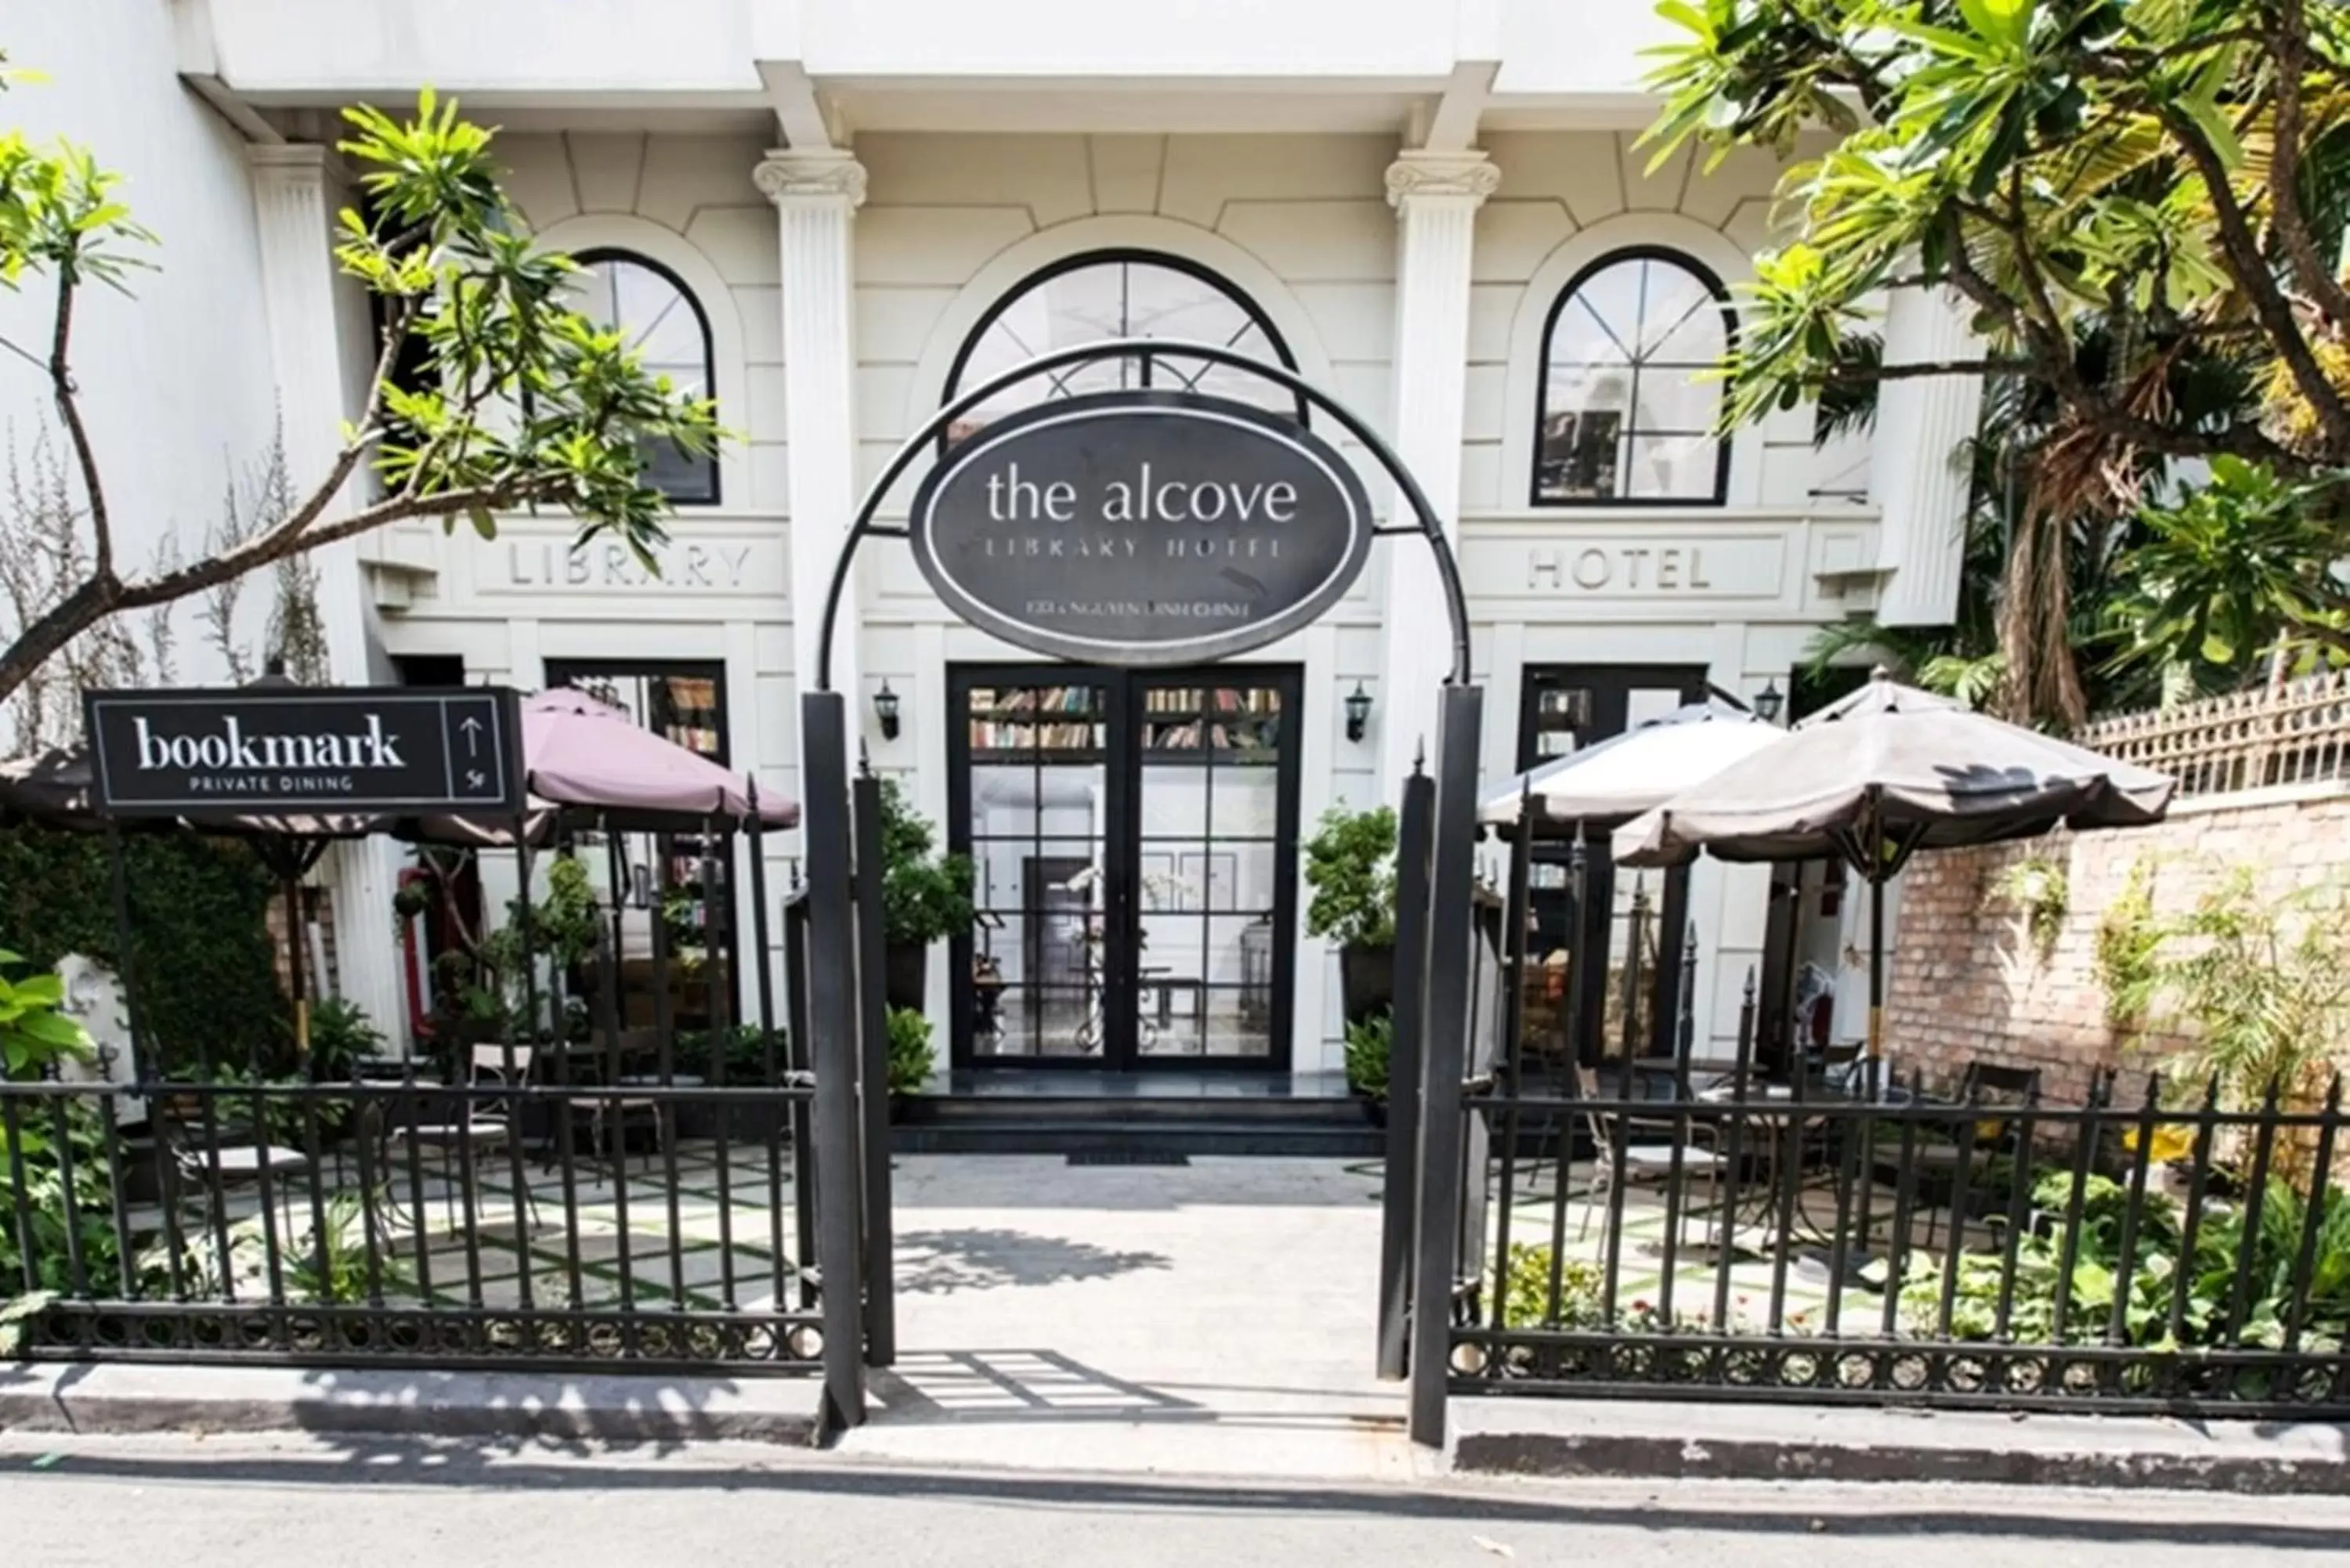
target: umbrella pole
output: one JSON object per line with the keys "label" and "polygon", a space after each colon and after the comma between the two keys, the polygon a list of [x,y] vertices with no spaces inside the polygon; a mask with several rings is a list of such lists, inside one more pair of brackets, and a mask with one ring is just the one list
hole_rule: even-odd
{"label": "umbrella pole", "polygon": [[288,874],[283,879],[290,992],[293,1010],[295,1042],[297,1064],[307,1064],[309,1054],[309,1013],[305,978],[304,944],[298,877]]}

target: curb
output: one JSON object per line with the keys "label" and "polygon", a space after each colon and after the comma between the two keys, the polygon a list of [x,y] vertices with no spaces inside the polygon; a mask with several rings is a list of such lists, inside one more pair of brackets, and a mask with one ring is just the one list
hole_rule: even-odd
{"label": "curb", "polygon": [[646,1375],[453,1372],[47,1363],[0,1365],[0,1430],[118,1435],[191,1431],[252,1433],[305,1431],[352,1436],[545,1438],[631,1442],[734,1440],[814,1447],[821,1440],[815,1379],[740,1379]]}
{"label": "curb", "polygon": [[1534,1400],[1457,1401],[1458,1416],[1449,1458],[1455,1473],[1552,1478],[1951,1483],[2036,1487],[2162,1490],[2270,1495],[2350,1493],[2350,1426],[2318,1423],[2195,1422],[2147,1417],[2009,1415],[1994,1412],[1915,1412],[1861,1408],[1814,1409],[1590,1402],[1533,1409]]}

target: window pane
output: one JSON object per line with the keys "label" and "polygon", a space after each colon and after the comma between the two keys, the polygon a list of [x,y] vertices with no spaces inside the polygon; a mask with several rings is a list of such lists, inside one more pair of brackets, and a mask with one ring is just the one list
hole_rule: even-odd
{"label": "window pane", "polygon": [[[573,306],[599,327],[619,331],[650,373],[666,377],[679,393],[705,398],[712,391],[711,348],[703,321],[692,301],[668,275],[649,265],[622,256],[588,257],[571,284]],[[649,441],[639,444],[646,481],[674,502],[706,503],[718,499],[718,466],[714,454],[691,455],[670,441]]]}
{"label": "window pane", "polygon": [[1554,316],[1547,343],[1533,491],[1536,503],[1670,499],[1716,501],[1719,448],[1713,427],[1721,408],[1721,388],[1705,374],[1722,362],[1731,345],[1722,298],[1700,274],[1666,257],[1631,256],[1603,264],[1580,282]]}
{"label": "window pane", "polygon": [[[1122,337],[1205,343],[1295,369],[1252,307],[1216,282],[1175,266],[1142,260],[1106,260],[1076,265],[1035,282],[1007,301],[970,345],[948,396],[1013,370],[1043,352]],[[980,405],[948,432],[950,443],[1010,412],[1053,399],[1142,387],[1146,372],[1139,359],[1106,359],[1031,378]],[[1283,411],[1295,411],[1296,400],[1262,378],[1205,361],[1171,357],[1150,361],[1149,385],[1196,390]]]}
{"label": "window pane", "polygon": [[1719,444],[1710,434],[1661,436],[1639,435],[1631,438],[1625,474],[1625,495],[1646,499],[1685,499],[1712,496],[1715,487]]}
{"label": "window pane", "polygon": [[1718,417],[1722,383],[1707,378],[1705,370],[1659,367],[1644,369],[1639,385],[1639,404],[1633,426],[1638,433],[1710,433]]}

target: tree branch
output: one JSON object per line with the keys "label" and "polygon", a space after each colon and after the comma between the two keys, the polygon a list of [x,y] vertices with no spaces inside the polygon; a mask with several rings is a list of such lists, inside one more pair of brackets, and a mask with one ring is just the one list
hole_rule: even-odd
{"label": "tree branch", "polygon": [[73,447],[88,502],[95,543],[94,580],[104,585],[116,582],[110,518],[94,448],[81,415],[69,365],[69,347],[77,284],[70,265],[59,266],[57,296],[47,369],[54,399]]}
{"label": "tree branch", "polygon": [[180,598],[291,556],[307,553],[400,521],[449,516],[479,509],[509,510],[536,498],[536,486],[513,487],[493,486],[444,492],[422,498],[399,493],[323,526],[291,535],[282,527],[219,556],[209,557],[149,580],[125,584],[112,607],[116,611],[143,608]]}
{"label": "tree branch", "polygon": [[2031,345],[2033,366],[2065,404],[2091,427],[2150,451],[2178,457],[2241,456],[2295,475],[2308,472],[2314,465],[2307,458],[2272,440],[2251,423],[2234,423],[2214,435],[2154,421],[2116,406],[2080,378],[2068,337],[2048,342],[2021,305],[1979,272],[1965,253],[1958,213],[1954,210],[1945,215],[1950,256],[1948,280],[1960,293]]}
{"label": "tree branch", "polygon": [[2303,398],[2309,402],[2324,431],[2332,456],[2350,455],[2350,413],[2319,366],[2293,316],[2292,305],[2272,277],[2243,210],[2229,184],[2226,165],[2194,120],[2170,102],[2155,103],[2155,112],[2181,144],[2206,185],[2235,279]]}
{"label": "tree branch", "polygon": [[2320,252],[2310,231],[2301,200],[2299,183],[2303,122],[2303,78],[2307,62],[2307,24],[2303,0],[2281,0],[2276,31],[2270,42],[2278,72],[2269,191],[2272,223],[2280,244],[2304,292],[2337,330],[2350,330],[2350,296]]}

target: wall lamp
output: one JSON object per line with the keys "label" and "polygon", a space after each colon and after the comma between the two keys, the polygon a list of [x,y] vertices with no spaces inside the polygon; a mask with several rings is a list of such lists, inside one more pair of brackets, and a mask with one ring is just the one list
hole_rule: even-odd
{"label": "wall lamp", "polygon": [[1763,691],[1756,695],[1752,705],[1753,712],[1766,723],[1775,723],[1784,705],[1784,697],[1778,689],[1774,679],[1767,682]]}
{"label": "wall lamp", "polygon": [[895,741],[900,732],[899,699],[891,690],[886,677],[873,698],[873,704],[881,736],[886,741]]}
{"label": "wall lamp", "polygon": [[1344,700],[1347,725],[1347,738],[1351,742],[1360,742],[1364,738],[1373,701],[1358,680],[1353,692]]}

